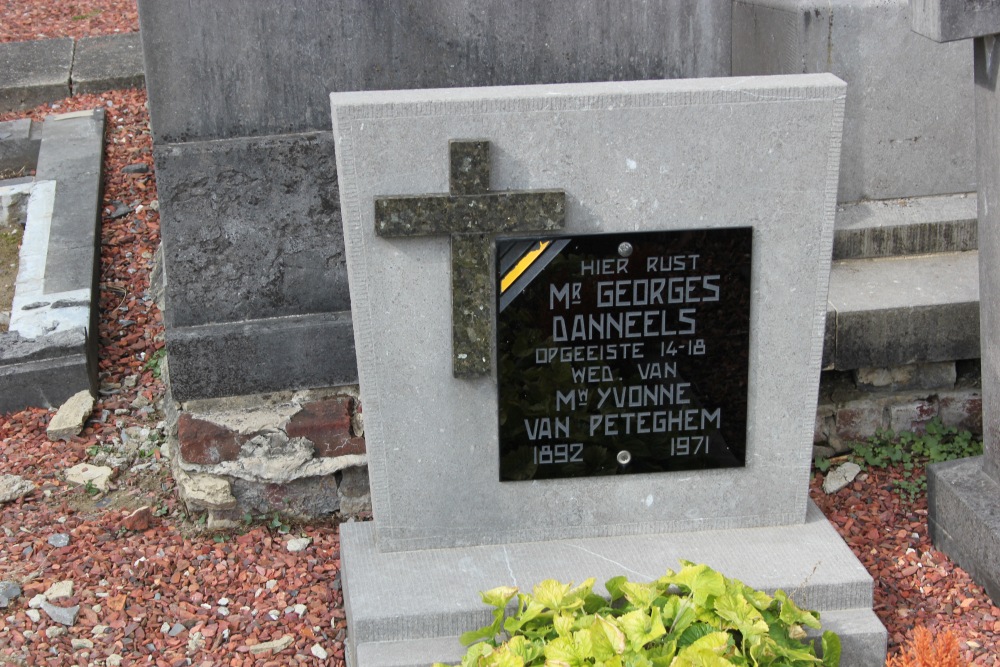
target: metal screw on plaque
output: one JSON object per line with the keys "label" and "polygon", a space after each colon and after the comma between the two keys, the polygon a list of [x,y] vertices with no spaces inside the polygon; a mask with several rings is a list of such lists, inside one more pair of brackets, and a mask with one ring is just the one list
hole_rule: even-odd
{"label": "metal screw on plaque", "polygon": [[624,257],[628,257],[633,253],[633,248],[631,244],[627,242],[621,242],[618,247],[618,252],[620,256]]}
{"label": "metal screw on plaque", "polygon": [[631,455],[629,451],[625,450],[621,450],[616,457],[618,464],[622,466],[626,466],[630,463],[631,459]]}

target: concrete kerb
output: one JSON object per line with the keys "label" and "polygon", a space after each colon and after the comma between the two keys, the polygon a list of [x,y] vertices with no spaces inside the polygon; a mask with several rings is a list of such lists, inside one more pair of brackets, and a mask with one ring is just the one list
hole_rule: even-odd
{"label": "concrete kerb", "polygon": [[74,39],[65,38],[24,42],[0,43],[0,113],[29,109],[35,106],[67,97],[71,94],[96,93],[120,88],[144,86],[144,72],[138,32],[102,37]]}
{"label": "concrete kerb", "polygon": [[[97,110],[50,116],[44,123],[35,181],[0,187],[0,195],[10,191],[29,195],[9,332],[0,336],[0,413],[31,406],[54,407],[81,390],[96,391],[96,294],[97,282],[95,268],[99,240],[98,210],[102,177],[104,110]],[[71,267],[68,272],[52,260],[58,258]]]}

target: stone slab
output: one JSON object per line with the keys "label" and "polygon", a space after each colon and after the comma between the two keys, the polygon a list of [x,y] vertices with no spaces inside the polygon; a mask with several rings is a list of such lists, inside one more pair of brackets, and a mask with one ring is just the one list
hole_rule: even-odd
{"label": "stone slab", "polygon": [[142,88],[145,84],[143,59],[139,32],[123,34],[81,38],[77,41],[71,77],[71,86],[74,95],[130,88]]}
{"label": "stone slab", "polygon": [[[332,137],[328,132],[160,146],[155,149],[160,210],[166,221],[162,230],[166,289],[166,326],[170,328],[215,323],[350,310]],[[236,393],[253,393],[250,388]]]}
{"label": "stone slab", "polygon": [[[680,558],[706,564],[753,587],[772,592],[780,588],[791,594],[799,604],[822,611],[855,610],[871,648],[860,651],[867,659],[841,664],[874,667],[884,664],[886,634],[871,611],[872,579],[819,510],[810,502],[806,523],[794,526],[580,539],[404,552],[384,552],[376,548],[376,527],[370,522],[341,524],[342,576],[345,608],[351,623],[348,644],[352,652],[371,642],[417,641],[416,645],[437,638],[455,636],[491,622],[490,609],[482,603],[478,592],[502,585],[512,585],[529,592],[536,583],[551,578],[579,583],[590,577],[596,577],[595,591],[604,595],[603,582],[622,573],[631,579],[649,581],[680,567]],[[355,665],[411,664],[370,659],[361,651]]]}
{"label": "stone slab", "polygon": [[834,261],[831,272],[827,331],[834,330],[833,350],[826,352],[834,369],[847,370],[874,366],[881,367],[898,366],[916,363],[973,359],[979,357],[979,304],[978,253],[974,251],[921,256]]}
{"label": "stone slab", "polygon": [[21,410],[27,407],[37,407],[56,408],[71,396],[81,390],[89,390],[96,385],[97,367],[89,363],[87,354],[82,353],[66,356],[61,356],[0,364],[0,413],[7,413]]}
{"label": "stone slab", "polygon": [[8,172],[15,173],[26,173],[36,167],[41,134],[41,126],[39,122],[24,118],[0,123],[0,173]]}
{"label": "stone slab", "polygon": [[980,262],[979,267],[979,282],[985,297],[980,304],[984,442],[984,465],[986,473],[995,479],[1000,481],[1000,298],[996,295],[1000,283],[1000,136],[1000,98],[996,87],[1000,79],[1000,40],[984,38],[974,41],[975,64],[976,122],[979,178],[982,185],[978,192]]}
{"label": "stone slab", "polygon": [[36,174],[36,179],[57,181],[58,185],[49,232],[49,240],[44,278],[46,294],[83,289],[94,289],[96,285],[100,239],[99,234],[103,160],[105,112],[102,108],[91,111],[48,116],[45,121]]}
{"label": "stone slab", "polygon": [[978,248],[977,222],[978,218],[976,195],[968,194],[921,197],[887,200],[854,202],[838,207],[834,245],[834,259],[850,259],[968,251]]}
{"label": "stone slab", "polygon": [[313,388],[345,385],[356,383],[357,371],[350,311],[253,320],[167,329],[168,373],[172,395],[176,401],[277,391],[290,387]]}
{"label": "stone slab", "polygon": [[909,0],[866,1],[850,0],[739,0],[733,4],[733,37],[732,70],[734,75],[830,72],[847,82],[850,90],[846,104],[839,196],[841,202],[972,192],[976,186],[972,91],[968,83],[973,71],[969,45],[935,43],[911,32]]}
{"label": "stone slab", "polygon": [[969,573],[976,582],[983,586],[994,603],[1000,603],[1000,516],[997,511],[997,504],[1000,497],[1000,484],[983,471],[983,456],[934,464],[928,467],[928,522],[930,535],[935,546],[942,551]]}
{"label": "stone slab", "polygon": [[729,74],[731,12],[729,3],[697,0],[640,0],[617,6],[594,0],[551,0],[540,4],[531,0],[424,0],[402,3],[391,0],[297,0],[283,3],[205,0],[181,4],[151,0],[138,2],[154,137],[157,143],[322,130],[330,128],[326,94],[333,91],[673,78]]}
{"label": "stone slab", "polygon": [[[825,74],[799,76],[333,94],[334,126],[373,504],[380,549],[393,550],[573,537],[800,523],[804,519],[829,273],[843,86],[834,76]],[[374,236],[374,197],[442,192],[448,189],[448,139],[490,139],[493,189],[566,189],[566,234],[753,226],[751,332],[746,468],[679,473],[516,483],[498,483],[497,392],[495,379],[455,380],[450,364],[450,266],[448,237],[385,239]]]}
{"label": "stone slab", "polygon": [[98,233],[103,147],[104,110],[96,110],[49,116],[43,126],[36,177],[30,186],[24,237],[19,252],[19,264],[9,330],[0,340],[0,400],[4,409],[17,411],[27,406],[57,406],[77,392],[97,390],[97,312],[91,306],[96,304]]}
{"label": "stone slab", "polygon": [[34,338],[62,332],[69,332],[81,329],[88,331],[93,330],[89,305],[92,297],[93,282],[88,286],[69,291],[58,292],[48,291],[44,278],[49,254],[54,249],[50,241],[51,227],[57,200],[58,182],[53,180],[38,180],[32,184],[28,201],[25,231],[19,253],[18,272],[12,304],[10,330],[26,338]]}
{"label": "stone slab", "polygon": [[[370,642],[357,646],[347,643],[346,660],[348,667],[424,667],[437,661],[449,664],[458,664],[467,649],[460,644],[459,635],[426,639],[414,639],[391,642]],[[886,631],[877,616],[869,609],[854,609],[842,611],[825,611],[822,615],[823,628],[837,633],[842,643],[841,667],[881,667],[886,648]]]}
{"label": "stone slab", "polygon": [[938,42],[946,42],[990,35],[1000,33],[1000,0],[978,0],[971,2],[964,0],[909,0],[912,14],[912,27],[915,32]]}
{"label": "stone slab", "polygon": [[10,42],[0,44],[0,113],[28,109],[43,103],[67,97],[70,93],[69,84],[74,48],[74,40],[70,38],[62,38],[25,42]]}

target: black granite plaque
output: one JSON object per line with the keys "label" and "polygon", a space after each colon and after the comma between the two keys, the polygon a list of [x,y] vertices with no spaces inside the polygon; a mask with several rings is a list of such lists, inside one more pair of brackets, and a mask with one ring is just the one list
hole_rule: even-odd
{"label": "black granite plaque", "polygon": [[497,240],[497,349],[500,479],[506,481],[741,467],[745,465],[751,275],[752,228],[741,228]]}

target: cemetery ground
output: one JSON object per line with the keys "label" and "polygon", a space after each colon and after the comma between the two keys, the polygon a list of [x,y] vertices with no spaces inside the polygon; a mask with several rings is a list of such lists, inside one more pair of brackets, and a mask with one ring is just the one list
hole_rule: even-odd
{"label": "cemetery ground", "polygon": [[[161,449],[163,418],[158,406],[164,392],[158,366],[164,345],[161,317],[149,290],[153,256],[159,241],[159,219],[144,90],[130,90],[70,98],[23,113],[0,116],[0,120],[101,107],[108,113],[102,219],[100,354],[101,390],[93,415],[80,435],[65,442],[50,442],[44,430],[55,411],[32,409],[6,416],[0,424],[0,474],[18,474],[37,484],[35,492],[2,506],[0,580],[17,582],[23,591],[0,615],[0,660],[25,665],[94,664],[219,665],[320,664],[324,655],[335,665],[342,661],[345,624],[339,582],[338,532],[335,523],[290,527],[280,518],[264,517],[228,533],[209,533],[179,504]],[[907,639],[918,625],[955,631],[966,659],[976,665],[1000,665],[1000,608],[991,605],[982,588],[929,543],[925,492],[910,498],[892,484],[921,473],[896,467],[868,470],[835,495],[823,494],[821,472],[814,479],[811,494],[876,579],[875,610],[888,628],[891,650]],[[67,482],[64,471],[81,462],[115,465],[117,473],[108,492]],[[74,583],[70,595],[52,602],[59,607],[80,607],[71,625],[62,625],[30,601],[65,580]],[[312,540],[302,551],[292,551],[295,536]]]}
{"label": "cemetery ground", "polygon": [[[149,283],[159,239],[159,221],[145,91],[130,90],[74,97],[22,113],[0,115],[0,120],[103,107],[107,114],[101,231],[100,322],[100,391],[94,411],[80,435],[67,441],[50,442],[45,429],[55,410],[31,409],[0,417],[0,475],[20,475],[37,485],[31,493],[0,505],[0,582],[15,582],[22,591],[0,611],[0,665],[267,665],[342,664],[346,629],[339,580],[339,543],[336,523],[289,526],[281,517],[254,517],[238,530],[210,533],[179,503],[166,463],[160,402],[165,391],[158,371],[164,348],[162,321]],[[935,631],[954,630],[966,662],[978,665],[1000,665],[1000,611],[965,572],[932,546],[928,537],[926,493],[919,491],[911,498],[893,483],[910,480],[924,471],[893,466],[868,470],[832,496],[822,492],[823,473],[813,476],[812,496],[876,580],[874,609],[888,629],[891,654],[922,625]],[[80,0],[74,3],[0,0],[0,41],[100,34],[137,29],[133,0]],[[80,463],[111,466],[116,472],[107,491],[66,481],[66,470]]]}

